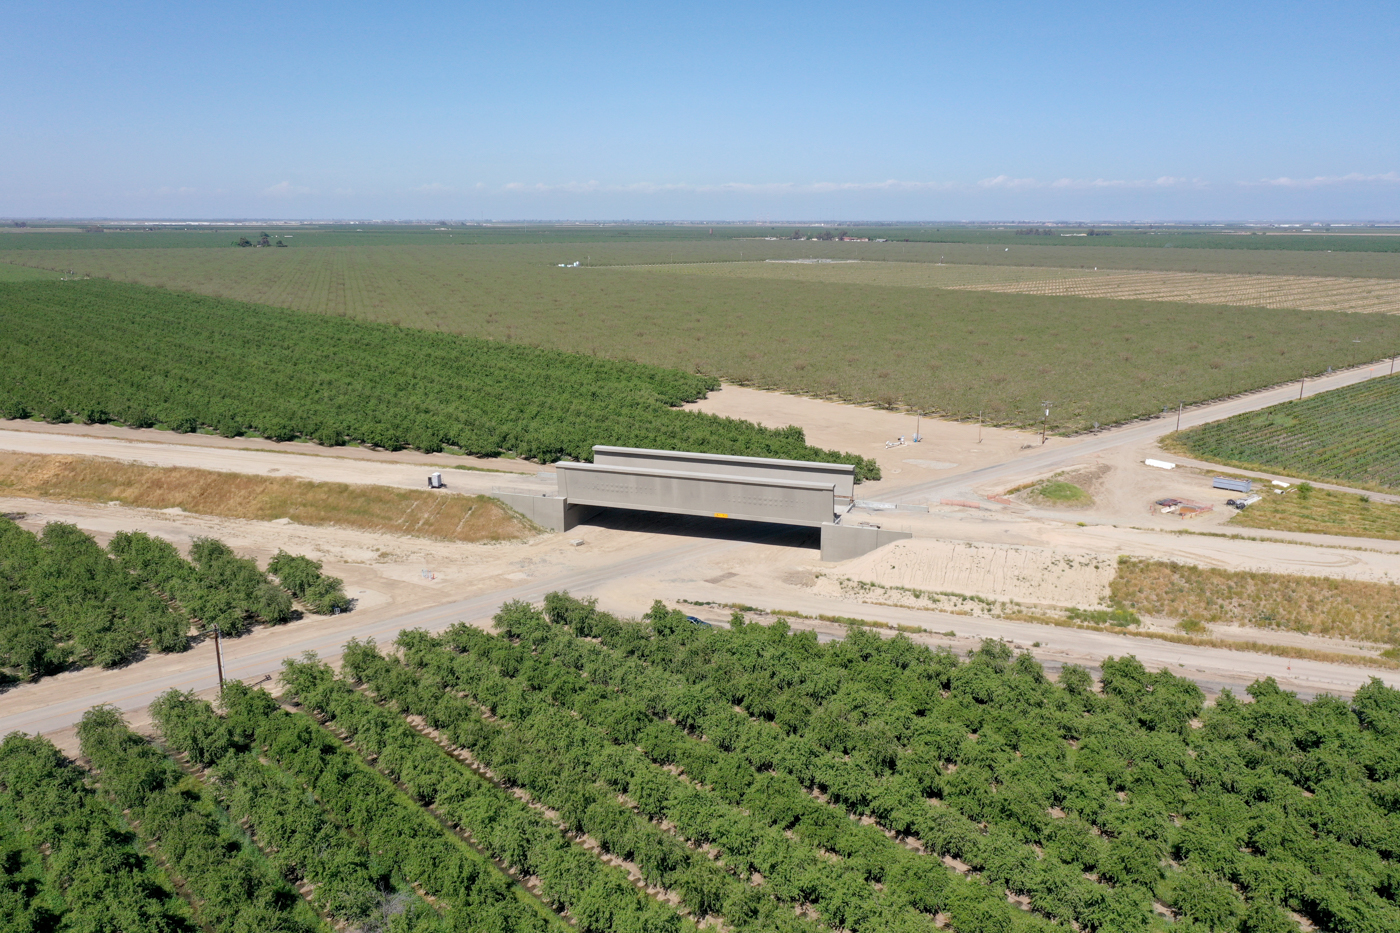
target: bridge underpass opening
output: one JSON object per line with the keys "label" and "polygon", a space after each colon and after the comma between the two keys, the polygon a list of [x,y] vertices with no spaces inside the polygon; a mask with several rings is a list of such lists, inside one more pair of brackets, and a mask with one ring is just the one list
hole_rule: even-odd
{"label": "bridge underpass opening", "polygon": [[594,463],[560,463],[557,468],[557,490],[553,494],[500,491],[495,493],[501,500],[546,528],[563,532],[588,519],[596,509],[607,508],[776,524],[820,529],[823,560],[845,560],[911,535],[868,525],[842,525],[837,496],[849,502],[854,486],[854,466],[711,454],[598,446]]}

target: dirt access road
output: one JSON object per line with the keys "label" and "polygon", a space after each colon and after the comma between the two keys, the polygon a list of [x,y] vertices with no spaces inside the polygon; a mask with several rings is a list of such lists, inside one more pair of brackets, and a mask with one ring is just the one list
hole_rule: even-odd
{"label": "dirt access road", "polygon": [[404,452],[395,453],[363,451],[374,456],[342,457],[327,453],[316,453],[314,445],[288,445],[281,449],[256,449],[206,444],[191,447],[167,438],[150,436],[169,432],[130,431],[131,437],[49,432],[35,422],[0,421],[0,450],[22,453],[92,456],[157,466],[185,467],[232,473],[298,478],[322,482],[337,482],[425,489],[430,472],[440,471],[449,490],[468,494],[487,493],[495,486],[517,487],[539,479],[554,482],[553,468],[510,460],[521,469],[497,471],[493,468],[454,469],[454,461],[432,460],[421,454],[426,462],[399,461]]}
{"label": "dirt access road", "polygon": [[[1177,413],[1171,412],[1144,422],[1133,423],[1045,448],[1027,455],[969,471],[958,472],[927,481],[894,487],[892,483],[882,495],[895,501],[913,503],[960,495],[976,494],[976,490],[1009,482],[1014,483],[1020,476],[1064,469],[1093,455],[1126,448],[1142,449],[1164,435],[1177,430]],[[1184,429],[1299,398],[1300,386],[1295,383],[1190,408],[1181,413],[1180,427]],[[1387,375],[1387,365],[1369,364],[1309,380],[1302,389],[1303,395],[1311,395]]]}
{"label": "dirt access road", "polygon": [[[72,521],[101,537],[120,529],[145,529],[185,545],[197,534],[217,534],[245,553],[264,558],[281,546],[322,559],[362,604],[344,617],[313,617],[224,643],[228,676],[255,681],[276,673],[282,660],[308,651],[334,659],[350,637],[390,640],[405,627],[440,629],[460,620],[483,625],[505,600],[537,600],[552,589],[594,596],[610,611],[637,616],[657,598],[798,610],[810,616],[856,616],[925,630],[919,640],[965,650],[982,638],[1003,638],[1054,667],[1069,662],[1093,666],[1108,655],[1136,654],[1149,667],[1167,667],[1213,690],[1271,676],[1299,694],[1349,694],[1378,672],[1346,665],[1179,645],[1128,636],[865,603],[817,585],[843,568],[819,562],[812,532],[752,524],[629,513],[607,514],[567,534],[502,545],[461,545],[282,524],[217,520],[130,508],[0,499],[0,509],[33,512],[28,522]],[[1076,468],[1131,469],[1156,437],[1175,428],[1175,418],[1139,423],[1083,439],[1054,439],[1039,448],[1038,437],[1020,432],[985,432],[978,446],[975,426],[923,420],[924,443],[886,449],[883,435],[913,437],[913,417],[729,387],[707,400],[711,410],[775,424],[799,423],[814,444],[875,455],[889,469],[880,497],[931,504],[927,515],[893,514],[921,524],[920,535],[949,541],[1043,548],[1049,555],[1134,553],[1225,566],[1293,565],[1329,575],[1386,576],[1399,548],[1383,542],[1353,540],[1244,542],[1170,534],[1183,525],[1154,524],[1137,500],[1162,484],[1197,482],[1183,473],[1145,473],[1144,485],[1081,528],[1077,515],[991,502],[978,510],[940,504],[939,496],[982,496],[1019,477]],[[388,485],[425,486],[425,465],[376,457],[347,458],[80,435],[76,432],[0,430],[0,449],[106,456],[149,463]],[[123,669],[67,673],[0,693],[0,732],[64,730],[95,703],[110,702],[137,716],[165,688],[207,690],[215,686],[212,645],[203,642],[184,654],[152,657]],[[1183,418],[1184,426],[1276,403],[1297,390],[1284,388],[1201,407]],[[465,491],[488,491],[491,486],[537,482],[528,478],[452,470],[448,482]],[[1366,378],[1366,368],[1315,382],[1318,391]],[[832,638],[843,631],[824,622],[796,621]],[[692,608],[697,614],[720,621],[728,611]],[[1379,672],[1385,682],[1400,687],[1400,675]]]}
{"label": "dirt access road", "polygon": [[[1152,669],[1165,668],[1198,681],[1211,693],[1227,686],[1238,691],[1258,677],[1269,676],[1306,697],[1322,692],[1350,695],[1375,672],[1344,665],[1221,651],[1105,633],[868,604],[817,594],[812,584],[823,566],[812,549],[809,531],[700,519],[651,528],[641,523],[616,522],[584,529],[588,545],[572,549],[558,536],[544,536],[531,544],[495,546],[497,553],[474,563],[475,573],[456,574],[455,581],[414,598],[382,601],[337,617],[312,617],[223,642],[225,676],[257,684],[275,676],[283,660],[309,652],[334,661],[350,638],[371,638],[386,644],[405,628],[440,630],[460,621],[485,626],[503,602],[514,599],[537,601],[554,589],[598,598],[602,608],[627,615],[640,614],[655,598],[682,599],[685,610],[721,623],[729,611],[691,604],[729,602],[802,612],[815,618],[790,620],[792,627],[816,630],[823,639],[843,636],[844,628],[814,619],[821,615],[851,615],[925,630],[914,638],[924,644],[966,651],[985,638],[1000,638],[1035,655],[1053,671],[1070,662],[1095,667],[1104,657],[1134,654]],[[0,734],[18,731],[48,734],[66,748],[72,741],[71,727],[93,704],[112,703],[141,725],[146,705],[169,688],[207,693],[217,687],[212,643],[204,641],[185,653],[152,657],[122,669],[78,671],[24,685],[0,695]],[[350,592],[359,592],[361,580],[347,573]],[[1382,673],[1385,682],[1400,688],[1400,675]]]}

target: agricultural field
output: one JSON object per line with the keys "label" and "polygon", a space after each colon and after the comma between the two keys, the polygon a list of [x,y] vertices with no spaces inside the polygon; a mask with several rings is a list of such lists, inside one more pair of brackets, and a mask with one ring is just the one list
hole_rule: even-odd
{"label": "agricultural field", "polygon": [[[754,279],[659,270],[577,269],[502,259],[511,250],[387,247],[375,250],[145,250],[168,272],[148,280],[168,287],[162,292],[130,291],[128,300],[170,305],[179,289],[434,332],[420,341],[435,347],[451,333],[675,368],[707,387],[714,378],[828,398],[913,408],[1013,426],[1035,423],[1041,399],[1053,399],[1051,430],[1072,431],[1115,422],[1296,378],[1299,373],[1371,361],[1400,351],[1400,321],[1393,316],[1277,311],[1196,304],[1041,296],[835,282]],[[113,283],[67,282],[64,287],[118,289]],[[319,378],[350,379],[318,362]],[[418,413],[395,421],[396,431],[424,419]],[[307,320],[306,334],[321,333],[323,325]],[[598,431],[625,430],[604,419]],[[405,346],[411,339],[400,331],[394,341]]]}
{"label": "agricultural field", "polygon": [[1315,488],[1300,496],[1296,488],[1286,495],[1269,495],[1234,516],[1228,523],[1233,526],[1395,540],[1400,540],[1400,504],[1373,500],[1367,495]]}
{"label": "agricultural field", "polygon": [[192,919],[190,905],[176,893],[172,880],[135,835],[112,800],[89,785],[86,772],[67,759],[47,740],[11,733],[0,742],[0,861],[5,869],[0,885],[0,928],[17,933],[55,933],[60,930],[121,930],[145,933],[194,933],[201,928]]}
{"label": "agricultural field", "polygon": [[1087,232],[1094,227],[1081,224],[1067,228],[978,225],[901,227],[897,225],[853,228],[852,235],[917,241],[1011,246],[1046,242],[1067,248],[1090,249],[1117,248],[1156,249],[1177,248],[1207,250],[1319,252],[1400,252],[1400,237],[1394,229],[1352,227],[1310,231],[1273,229],[1241,228],[1225,231],[1217,227],[1098,227],[1092,236]]}
{"label": "agricultural field", "polygon": [[727,627],[700,625],[657,602],[643,620],[624,621],[560,592],[537,605],[506,603],[490,632],[462,623],[439,635],[405,630],[392,648],[349,642],[339,673],[313,657],[283,662],[280,696],[231,681],[216,704],[172,690],[151,704],[149,734],[135,733],[112,707],[92,708],[77,727],[79,757],[70,761],[45,739],[13,734],[0,743],[0,851],[7,867],[0,918],[17,930],[107,929],[233,933],[347,930],[674,933],[706,928],[749,933],[1071,933],[1297,933],[1386,933],[1400,925],[1400,820],[1395,799],[1400,693],[1374,679],[1347,702],[1326,695],[1305,703],[1266,680],[1248,687],[1249,703],[1225,691],[1210,705],[1196,684],[1125,657],[1104,659],[1101,679],[1070,665],[1052,683],[1032,657],[990,640],[964,658],[854,626],[838,641],[734,616]]}
{"label": "agricultural field", "polygon": [[313,613],[331,613],[351,608],[340,579],[320,574],[321,563],[279,552],[264,572],[253,560],[238,557],[228,546],[213,538],[197,538],[187,560],[167,541],[138,532],[118,532],[105,550],[76,526],[52,521],[36,536],[7,517],[0,517],[0,682],[29,679],[88,666],[114,667],[136,661],[150,652],[180,652],[217,626],[224,635],[237,637],[259,624],[281,625],[294,617],[294,598]]}
{"label": "agricultural field", "polygon": [[52,270],[23,266],[0,262],[0,283],[39,281],[52,281],[60,278],[60,274]]}
{"label": "agricultural field", "polygon": [[755,424],[677,409],[719,385],[711,376],[480,339],[342,319],[96,280],[0,286],[0,326],[8,337],[0,349],[0,412],[4,417],[168,427],[181,433],[209,427],[230,438],[253,432],[277,442],[305,437],[331,447],[353,441],[392,450],[404,447],[490,456],[508,452],[538,461],[590,460],[595,443],[853,463],[859,478],[878,479],[878,466],[863,457],[811,448],[799,428],[765,429]]}
{"label": "agricultural field", "polygon": [[[0,748],[0,841],[16,866],[6,908],[93,929],[113,906],[166,919],[138,929],[506,931],[678,933],[699,927],[746,932],[1146,933],[1152,931],[1385,933],[1400,924],[1393,748],[1400,725],[1400,693],[1374,680],[1348,702],[1324,696],[1305,704],[1267,680],[1250,686],[1251,704],[1225,692],[1210,706],[1192,682],[1145,669],[1131,657],[1105,660],[1101,682],[1071,665],[1052,683],[1033,659],[990,641],[964,659],[858,629],[834,643],[733,617],[728,628],[698,626],[658,603],[642,621],[622,621],[557,592],[541,608],[515,602],[500,609],[494,634],[462,624],[439,636],[405,631],[392,651],[350,642],[340,674],[315,659],[286,661],[281,697],[231,682],[218,706],[172,690],[151,706],[155,738],[134,733],[111,708],[92,709],[78,726],[81,759],[67,761],[46,740],[10,735]],[[94,899],[62,869],[89,844],[83,825],[100,825],[125,860],[94,859],[93,871],[125,873],[120,897]],[[258,925],[235,926],[236,889]]]}
{"label": "agricultural field", "polygon": [[1275,472],[1295,477],[1383,490],[1400,490],[1400,374],[1375,379],[1189,429],[1170,436],[1166,443],[1172,448],[1193,457],[1239,467]]}
{"label": "agricultural field", "polygon": [[[1225,694],[1209,708],[1195,685],[1127,658],[1105,661],[1100,693],[1086,671],[1069,667],[1053,685],[1032,659],[990,642],[967,660],[856,630],[838,643],[734,619],[730,629],[700,627],[658,605],[642,622],[624,622],[556,593],[542,609],[516,603],[501,609],[495,634],[460,625],[439,637],[404,632],[394,654],[352,643],[339,678],[320,662],[289,662],[283,675],[288,695],[341,739],[318,742],[342,754],[342,741],[479,840],[495,839],[491,784],[632,873],[639,886],[689,920],[712,917],[737,930],[1035,930],[1136,931],[1177,929],[1286,931],[1302,918],[1324,930],[1381,931],[1400,923],[1396,894],[1392,743],[1400,696],[1374,681],[1349,704],[1327,697],[1303,704],[1266,681],[1250,688],[1253,704]],[[276,749],[250,708],[277,722],[295,719],[266,700],[238,701],[228,714],[260,750]],[[500,855],[520,878],[535,874],[532,852]],[[482,782],[482,791],[457,791],[455,782]],[[630,914],[632,897],[612,898]]]}
{"label": "agricultural field", "polygon": [[[1323,232],[1173,227],[1100,229],[1088,237],[1086,228],[1033,228],[978,225],[937,226],[757,225],[567,223],[445,223],[378,224],[168,225],[57,223],[25,228],[0,227],[0,251],[112,249],[207,248],[220,249],[238,244],[244,238],[256,243],[263,234],[284,240],[289,247],[420,245],[449,242],[453,245],[623,245],[624,250],[647,244],[704,251],[732,241],[774,249],[837,247],[882,250],[906,254],[923,246],[942,252],[1018,248],[1069,255],[1111,253],[1128,247],[1153,269],[1151,256],[1180,252],[1190,255],[1261,253],[1380,255],[1400,253],[1400,235],[1361,228]],[[835,242],[842,235],[866,239],[864,244]],[[1251,261],[1238,255],[1233,262]],[[1077,259],[1063,264],[1080,265]]]}
{"label": "agricultural field", "polygon": [[1276,276],[1170,272],[1132,272],[1002,266],[984,266],[874,261],[818,263],[772,260],[761,262],[645,267],[699,275],[720,275],[805,281],[991,291],[1000,293],[1126,299],[1304,310],[1400,313],[1400,280],[1333,277]]}
{"label": "agricultural field", "polygon": [[288,249],[238,249],[227,240],[249,235],[247,229],[221,234],[132,233],[116,235],[0,234],[0,262],[81,275],[91,275],[176,287],[171,277],[192,278],[209,271],[219,283],[235,284],[227,270],[259,275],[255,270],[282,269],[300,252],[342,252],[351,264],[381,253],[453,253],[459,261],[555,268],[558,263],[578,261],[584,266],[706,263],[809,258],[1023,267],[1331,277],[1400,278],[1400,251],[1244,250],[1164,247],[1127,249],[1090,245],[1043,245],[1039,238],[1016,237],[1010,245],[889,241],[883,243],[777,239],[754,235],[740,237],[646,235],[623,230],[584,235],[561,231],[508,238],[479,231],[436,232],[419,229],[419,233],[334,231],[280,234]]}
{"label": "agricultural field", "polygon": [[1118,272],[1089,278],[1026,282],[1002,285],[961,286],[1007,293],[1148,300],[1289,309],[1351,312],[1400,313],[1400,283],[1393,280],[1333,277],[1269,276],[1245,276],[1218,274]]}
{"label": "agricultural field", "polygon": [[532,534],[529,524],[494,498],[432,491],[228,473],[187,467],[159,467],[98,458],[0,452],[0,495],[107,503],[157,510],[177,508],[186,513],[259,521],[289,520],[303,525],[331,525],[379,533],[400,534],[460,542],[519,540]]}

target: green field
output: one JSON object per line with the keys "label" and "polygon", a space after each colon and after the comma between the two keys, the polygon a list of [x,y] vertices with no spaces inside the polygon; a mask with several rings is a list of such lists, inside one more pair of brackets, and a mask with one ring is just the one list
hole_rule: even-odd
{"label": "green field", "polygon": [[13,734],[0,743],[0,916],[12,930],[120,930],[307,933],[344,929],[415,933],[688,933],[717,927],[737,933],[1216,933],[1388,933],[1400,927],[1396,742],[1400,737],[1400,693],[1373,679],[1348,702],[1327,695],[1304,703],[1269,680],[1251,684],[1247,703],[1224,691],[1211,706],[1195,683],[1128,658],[1105,658],[1100,679],[1071,664],[1052,682],[1034,658],[991,640],[965,657],[855,628],[834,642],[733,616],[728,627],[700,626],[658,602],[641,621],[620,620],[564,593],[550,593],[542,607],[508,602],[496,615],[494,633],[460,623],[441,635],[403,631],[391,651],[351,641],[340,674],[313,657],[284,661],[280,697],[231,681],[218,705],[169,690],[150,706],[155,741],[132,730],[111,706],[90,709],[77,729],[82,759],[69,761],[46,739]]}
{"label": "green field", "polygon": [[51,281],[60,278],[60,273],[51,270],[0,262],[0,283],[36,281]]}
{"label": "green field", "polygon": [[879,478],[878,467],[864,458],[808,447],[799,428],[773,429],[674,407],[699,398],[718,384],[713,377],[502,342],[297,312],[140,286],[94,280],[0,285],[0,413],[9,418],[38,416],[53,421],[119,422],[134,427],[164,426],[185,433],[207,427],[232,438],[250,432],[281,442],[303,437],[331,447],[353,441],[395,450],[405,446],[488,456],[511,453],[549,463],[565,458],[590,461],[595,443],[855,463],[859,478]]}
{"label": "green field", "polygon": [[[659,225],[351,226],[267,227],[293,246],[287,249],[240,249],[222,244],[259,229],[63,231],[0,231],[0,255],[7,263],[305,311],[661,366],[747,385],[1012,425],[1035,425],[1042,400],[1051,399],[1051,430],[1071,432],[1292,380],[1301,374],[1373,361],[1400,351],[1400,318],[1338,314],[1332,309],[1388,309],[1400,274],[1399,236],[1227,235],[1208,230],[1169,230],[1189,245],[1154,246],[1162,232],[1118,230],[1111,237],[1020,237],[1010,229],[895,227],[851,231],[926,241],[874,243],[764,239],[762,233],[791,235],[789,228]],[[807,257],[863,260],[852,265],[798,266],[758,261]],[[1222,246],[1227,239],[1269,242],[1270,248]],[[1336,240],[1353,246],[1328,253],[1317,245]],[[1147,270],[1127,282],[1109,270]],[[1273,310],[1245,306],[1255,294]],[[1074,278],[1076,295],[1053,283]]]}
{"label": "green field", "polygon": [[[269,256],[329,247],[358,253],[398,247],[440,247],[467,252],[476,260],[547,265],[578,260],[587,264],[631,264],[716,262],[776,258],[824,258],[1061,268],[1400,278],[1400,251],[1263,250],[1149,246],[1127,249],[1098,245],[1102,238],[1074,240],[1085,245],[1045,244],[1043,238],[1017,237],[1006,243],[901,241],[885,243],[768,239],[751,230],[744,236],[708,235],[690,228],[584,229],[541,228],[538,233],[521,228],[384,228],[311,229],[290,234],[273,227],[265,232],[284,239],[289,249],[240,249],[230,245],[240,237],[257,237],[258,229],[106,233],[7,233],[0,227],[0,258],[5,262],[119,277],[153,275],[169,268],[187,273],[210,261],[216,274],[228,260],[211,258],[216,254],[245,253],[267,262]],[[144,253],[209,254],[161,259]]]}
{"label": "green field", "polygon": [[[824,281],[772,280],[639,269],[558,269],[537,246],[471,248],[431,247],[122,251],[63,255],[83,270],[129,277],[166,288],[152,298],[185,290],[320,313],[636,361],[748,384],[856,401],[907,405],[956,417],[1012,424],[1034,424],[1041,399],[1052,399],[1052,429],[1076,430],[1162,411],[1162,407],[1210,399],[1400,352],[1400,316],[1253,309],[1177,303],[1006,294]],[[668,248],[654,243],[626,255]]]}
{"label": "green field", "polygon": [[1374,379],[1183,431],[1169,438],[1172,447],[1194,457],[1246,468],[1269,471],[1295,477],[1386,490],[1400,489],[1400,374]]}
{"label": "green field", "polygon": [[[1253,705],[1226,696],[1207,710],[1198,687],[1167,672],[1149,673],[1131,658],[1105,660],[1100,694],[1084,670],[1067,668],[1053,686],[1034,660],[991,642],[967,659],[856,631],[843,641],[820,644],[813,634],[737,622],[731,630],[698,627],[659,605],[639,624],[618,620],[559,593],[541,611],[517,602],[498,613],[496,636],[461,624],[440,638],[405,632],[396,658],[362,645],[347,650],[342,685],[314,665],[293,665],[286,676],[301,703],[332,715],[369,741],[387,730],[355,682],[400,716],[421,715],[440,736],[552,807],[574,807],[583,828],[609,848],[637,835],[638,816],[719,853],[720,865],[740,878],[756,877],[755,897],[812,909],[823,926],[862,932],[927,929],[932,914],[959,931],[1070,928],[1107,933],[1172,929],[1278,931],[1293,929],[1289,909],[1327,930],[1381,931],[1400,921],[1390,860],[1397,826],[1388,784],[1400,695],[1375,681],[1358,695],[1355,709],[1330,697],[1303,704],[1269,682],[1252,685]],[[962,878],[944,868],[940,856],[967,866]],[[1007,909],[1007,895],[1021,897],[1024,910]],[[732,923],[730,896],[715,898]],[[1154,903],[1171,910],[1175,925],[1155,912]]]}
{"label": "green field", "polygon": [[[245,236],[255,239],[262,232],[287,238],[288,245],[421,245],[449,239],[482,244],[664,242],[697,245],[735,240],[802,237],[807,243],[844,234],[873,241],[863,246],[881,248],[874,240],[946,247],[1052,247],[1064,250],[1112,250],[1124,248],[1157,250],[1350,253],[1400,253],[1400,235],[1361,227],[1324,233],[1236,228],[1227,233],[1216,227],[1099,227],[1100,236],[1084,236],[1088,227],[1036,228],[1002,225],[862,225],[822,224],[774,225],[674,223],[630,224],[602,223],[441,223],[296,224],[204,224],[147,226],[117,223],[37,223],[31,228],[0,227],[0,250],[126,248],[202,248],[227,246]],[[1049,235],[1025,235],[1017,230],[1048,229]]]}

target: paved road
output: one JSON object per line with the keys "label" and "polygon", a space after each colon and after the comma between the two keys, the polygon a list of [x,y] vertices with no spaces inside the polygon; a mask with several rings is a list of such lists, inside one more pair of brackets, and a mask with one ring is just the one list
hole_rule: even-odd
{"label": "paved road", "polygon": [[[283,659],[311,651],[322,657],[338,656],[344,643],[353,638],[391,642],[401,630],[415,628],[442,630],[459,621],[476,622],[491,618],[503,603],[516,599],[539,602],[550,591],[565,590],[582,595],[601,584],[622,576],[653,573],[707,558],[733,548],[748,546],[750,541],[688,539],[683,543],[642,558],[629,558],[589,570],[568,572],[457,601],[386,618],[371,618],[361,625],[325,633],[308,628],[305,638],[294,645],[262,650],[250,640],[224,640],[225,679],[250,679],[278,671]],[[166,657],[178,667],[166,675],[122,684],[105,690],[89,691],[37,706],[27,702],[30,689],[22,686],[0,696],[0,737],[12,731],[43,732],[69,727],[91,706],[108,703],[128,711],[142,708],[168,689],[201,691],[217,686],[212,643],[205,642],[186,654]]]}
{"label": "paved road", "polygon": [[[935,630],[953,630],[960,639],[1000,638],[1029,651],[1053,670],[1066,663],[1092,664],[1103,657],[1133,654],[1151,669],[1166,668],[1194,680],[1213,693],[1224,687],[1240,690],[1258,677],[1273,676],[1286,688],[1305,696],[1326,693],[1348,695],[1375,676],[1400,689],[1400,675],[1329,663],[1224,651],[1114,634],[876,605],[855,606],[840,600],[784,592],[780,608],[818,616],[859,614],[862,618]],[[657,579],[739,548],[762,546],[765,540],[790,534],[785,527],[735,540],[690,539],[640,558],[629,558],[584,571],[570,571],[469,598],[393,616],[367,619],[364,624],[327,632],[308,628],[305,637],[293,645],[260,648],[253,640],[231,640],[224,643],[225,678],[251,681],[278,671],[283,660],[310,651],[321,657],[335,657],[351,637],[389,643],[404,629],[418,628],[439,631],[459,621],[483,623],[505,602],[516,599],[538,602],[549,592],[562,589],[583,597],[622,578]],[[0,736],[15,730],[38,734],[68,728],[94,705],[109,703],[127,711],[142,709],[167,689],[203,691],[216,687],[212,645],[206,642],[185,655],[176,656],[178,669],[147,679],[122,678],[122,684],[30,706],[25,687],[0,696],[0,709],[11,707],[0,719]],[[688,597],[732,602],[736,595],[720,586],[695,584],[686,588]],[[791,620],[794,627],[820,629],[826,638],[839,636],[845,630],[828,623]],[[932,633],[918,639],[933,644],[949,642]]]}
{"label": "paved road", "polygon": [[[1044,452],[915,485],[884,491],[880,494],[881,500],[904,503],[921,503],[943,497],[970,497],[972,487],[989,481],[1055,469],[1081,460],[1086,456],[1125,445],[1144,443],[1177,430],[1177,418],[1173,413],[1150,421],[1134,423],[1087,436],[1071,445],[1047,448]],[[1181,425],[1183,429],[1264,408],[1299,397],[1299,384],[1293,384],[1194,407],[1182,413]],[[1308,380],[1304,390],[1305,396],[1387,375],[1389,363],[1363,366]]]}
{"label": "paved road", "polygon": [[[1304,695],[1325,692],[1349,694],[1373,676],[1372,671],[1341,665],[1215,650],[1119,635],[862,604],[861,616],[888,622],[955,630],[961,637],[1002,638],[1023,646],[1032,639],[1043,643],[1032,651],[1051,665],[1132,653],[1151,667],[1169,667],[1211,688],[1244,685],[1257,677],[1270,676]],[[460,620],[474,622],[490,618],[502,603],[514,599],[537,601],[550,591],[564,589],[581,596],[626,578],[656,579],[687,570],[726,551],[758,545],[789,532],[782,528],[731,540],[690,539],[639,558],[628,558],[586,571],[567,571],[502,590],[394,616],[367,618],[363,624],[326,632],[310,628],[296,644],[261,649],[253,639],[225,642],[225,676],[249,680],[277,670],[284,658],[310,651],[322,657],[335,656],[349,638],[373,638],[386,643],[404,628],[442,629]],[[147,679],[119,678],[121,685],[42,702],[30,701],[31,687],[21,687],[0,695],[0,735],[13,731],[46,732],[71,726],[94,704],[111,703],[125,710],[140,709],[166,689],[203,690],[216,686],[211,645],[205,644],[178,658],[177,670]],[[914,503],[939,496],[968,495],[971,485],[1031,470],[1050,469],[1110,448],[1144,442],[1176,429],[1175,417],[1121,427],[1028,457],[881,494],[883,498]],[[1184,427],[1275,404],[1297,395],[1297,386],[1270,390],[1193,409],[1181,419]],[[784,593],[784,607],[818,614],[850,614],[849,602]],[[1309,391],[1322,391],[1385,374],[1383,367],[1364,367],[1310,382]],[[376,464],[369,469],[357,464],[361,476],[404,469],[420,474],[423,468]],[[0,447],[27,449],[31,443],[10,436]],[[1400,677],[1387,671],[1381,679],[1400,688]],[[397,475],[382,475],[368,481],[405,482]],[[720,600],[734,596],[716,588],[713,595]],[[220,450],[224,463],[241,457]]]}

